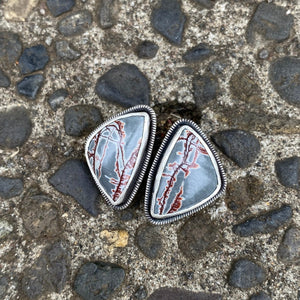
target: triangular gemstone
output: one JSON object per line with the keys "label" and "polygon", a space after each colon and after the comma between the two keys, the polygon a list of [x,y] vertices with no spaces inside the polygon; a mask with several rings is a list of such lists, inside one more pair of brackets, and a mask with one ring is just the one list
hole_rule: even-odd
{"label": "triangular gemstone", "polygon": [[146,213],[152,223],[158,224],[171,222],[193,213],[199,210],[210,203],[219,196],[225,189],[226,181],[224,172],[216,153],[208,140],[197,125],[193,121],[184,120],[176,122],[169,131],[160,148],[152,166],[148,180],[147,185],[145,207]]}
{"label": "triangular gemstone", "polygon": [[87,162],[93,177],[102,194],[105,198],[114,208],[121,209],[126,208],[132,200],[141,182],[150,157],[153,145],[156,124],[154,111],[149,107],[142,105],[130,109],[100,125],[89,137],[86,143],[85,151]]}

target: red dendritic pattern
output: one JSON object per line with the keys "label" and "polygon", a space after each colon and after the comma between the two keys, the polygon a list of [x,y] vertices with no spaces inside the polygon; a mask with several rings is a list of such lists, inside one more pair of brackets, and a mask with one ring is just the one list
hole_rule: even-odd
{"label": "red dendritic pattern", "polygon": [[[198,169],[200,165],[196,163],[199,154],[208,155],[207,151],[201,143],[199,139],[189,130],[185,130],[183,134],[179,137],[176,143],[181,142],[183,147],[182,150],[176,153],[179,157],[179,162],[177,161],[168,164],[167,169],[171,172],[167,173],[163,173],[161,177],[167,177],[166,185],[162,194],[162,196],[157,199],[159,208],[159,214],[162,215],[163,213],[169,197],[181,171],[186,179],[189,175],[191,169]],[[172,201],[169,209],[167,212],[168,215],[177,211],[181,208],[184,198],[182,197],[184,185],[184,181],[182,181],[182,185]]]}
{"label": "red dendritic pattern", "polygon": [[[125,142],[126,134],[124,129],[125,123],[119,120],[116,120],[106,126],[94,136],[90,143],[93,143],[93,147],[88,152],[88,157],[93,169],[94,173],[97,177],[99,181],[102,174],[101,170],[107,151],[112,151],[111,145],[114,145],[115,150],[116,154],[115,159],[114,170],[117,178],[111,177],[107,177],[109,182],[114,186],[111,190],[111,198],[116,202],[121,195],[124,189],[128,183],[135,165],[140,148],[141,144],[142,138],[140,138],[135,149],[132,152],[126,161],[125,154]],[[96,150],[98,145],[101,140],[102,143],[103,139],[105,141],[100,157]]]}

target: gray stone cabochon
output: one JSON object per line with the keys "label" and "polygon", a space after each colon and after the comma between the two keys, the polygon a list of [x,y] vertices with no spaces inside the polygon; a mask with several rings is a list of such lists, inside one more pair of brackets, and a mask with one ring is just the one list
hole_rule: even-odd
{"label": "gray stone cabochon", "polygon": [[118,204],[125,201],[124,194],[135,174],[137,168],[140,163],[141,157],[144,151],[148,138],[149,132],[146,128],[149,117],[146,113],[132,113],[132,114],[116,119],[106,125],[99,131],[94,136],[89,143],[88,150],[89,161],[95,176],[99,182],[102,188],[113,204]]}
{"label": "gray stone cabochon", "polygon": [[221,189],[221,179],[217,163],[209,148],[200,136],[189,126],[185,126],[180,128],[171,141],[162,159],[155,178],[151,204],[151,215],[156,218],[160,218],[169,217],[181,214],[191,210],[197,207],[212,198]]}

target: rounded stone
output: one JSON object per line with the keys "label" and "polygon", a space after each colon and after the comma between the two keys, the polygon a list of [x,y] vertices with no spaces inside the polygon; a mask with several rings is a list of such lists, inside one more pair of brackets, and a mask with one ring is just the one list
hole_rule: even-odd
{"label": "rounded stone", "polygon": [[255,263],[247,259],[240,259],[234,263],[231,269],[229,277],[229,283],[231,286],[243,289],[248,289],[258,285],[265,281],[266,277],[266,273],[264,269],[262,267]]}
{"label": "rounded stone", "polygon": [[20,40],[18,35],[12,32],[0,32],[0,62],[1,62],[3,66],[7,67],[11,65],[16,63],[21,53],[22,49],[22,44]]}
{"label": "rounded stone", "polygon": [[68,15],[64,18],[58,23],[58,28],[59,32],[65,36],[73,36],[82,34],[87,31],[92,23],[92,14],[87,10],[81,10],[83,11],[78,11]]}
{"label": "rounded stone", "polygon": [[61,41],[57,41],[56,44],[56,53],[59,58],[66,60],[75,60],[81,56],[81,53],[73,48],[73,46],[67,41],[63,40]]}
{"label": "rounded stone", "polygon": [[3,148],[10,148],[10,149],[21,146],[26,142],[30,135],[32,130],[32,123],[27,110],[23,106],[19,107],[14,107],[9,110],[0,112],[0,147]]}
{"label": "rounded stone", "polygon": [[23,180],[19,178],[13,178],[2,176],[0,176],[0,194],[1,198],[8,199],[20,195],[23,191]]}
{"label": "rounded stone", "polygon": [[121,285],[124,280],[125,276],[125,271],[121,266],[114,264],[106,262],[90,262],[83,265],[80,269],[75,278],[74,287],[75,291],[85,300],[102,300],[109,299],[112,295]]}
{"label": "rounded stone", "polygon": [[192,62],[197,62],[202,61],[210,57],[213,53],[212,49],[206,44],[205,43],[201,43],[186,51],[182,56],[185,61],[189,63]]}
{"label": "rounded stone", "polygon": [[90,132],[93,129],[102,122],[101,114],[98,108],[93,106],[87,105],[77,105],[69,108],[65,111],[64,120],[64,124],[65,130],[67,135],[74,136],[78,137]]}
{"label": "rounded stone", "polygon": [[213,140],[225,155],[226,155],[237,164],[240,168],[246,168],[255,161],[260,151],[260,144],[257,138],[252,134],[243,130],[234,129],[230,130],[226,130],[219,132],[212,136]]}
{"label": "rounded stone", "polygon": [[149,105],[150,97],[150,86],[148,80],[144,75],[135,65],[126,63],[121,64],[116,66],[111,69],[99,78],[96,84],[95,90],[98,96],[107,100],[125,107],[136,106],[134,105],[144,104]]}
{"label": "rounded stone", "polygon": [[285,100],[289,103],[293,105],[300,105],[300,59],[296,57],[290,57],[286,57],[280,58],[272,62],[269,69],[269,78],[272,85],[281,98]]}
{"label": "rounded stone", "polygon": [[46,48],[42,45],[37,45],[32,47],[24,49],[24,50],[19,60],[19,66],[21,73],[22,74],[26,74],[31,73],[35,71],[42,70],[48,62],[49,61],[49,57]]}
{"label": "rounded stone", "polygon": [[163,245],[161,236],[157,230],[156,227],[146,224],[148,225],[141,225],[137,230],[135,237],[135,241],[138,247],[142,253],[146,256],[151,259],[157,259],[162,253]]}

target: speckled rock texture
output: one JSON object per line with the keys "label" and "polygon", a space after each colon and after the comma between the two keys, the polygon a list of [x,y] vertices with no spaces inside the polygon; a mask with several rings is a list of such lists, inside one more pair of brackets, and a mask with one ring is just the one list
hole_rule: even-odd
{"label": "speckled rock texture", "polygon": [[[300,221],[299,198],[299,144],[300,136],[299,91],[300,23],[298,1],[266,0],[229,1],[225,0],[142,0],[136,1],[114,0],[0,0],[0,299],[78,300],[83,299],[137,300],[146,299],[247,299],[300,300],[299,279],[299,235]],[[228,182],[225,194],[194,215],[163,226],[151,226],[144,212],[145,186],[148,170],[131,206],[123,210],[116,210],[109,206],[101,195],[86,163],[84,151],[87,136],[101,123],[130,107],[145,104],[153,108],[157,117],[157,127],[150,166],[168,130],[178,119],[189,119],[195,121],[211,142],[222,163]],[[196,184],[201,180],[192,177]]]}

